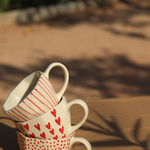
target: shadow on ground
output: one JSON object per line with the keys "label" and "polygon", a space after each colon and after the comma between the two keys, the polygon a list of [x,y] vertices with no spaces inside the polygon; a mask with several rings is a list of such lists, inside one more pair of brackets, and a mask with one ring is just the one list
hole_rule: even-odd
{"label": "shadow on ground", "polygon": [[6,124],[1,123],[1,119],[2,120],[4,119],[9,121],[10,120],[12,122],[9,118],[5,117],[0,117],[0,148],[2,148],[4,150],[10,150],[10,148],[12,149],[19,150],[19,148],[17,140],[16,128],[11,128],[11,127],[6,125]]}
{"label": "shadow on ground", "polygon": [[[123,35],[128,37],[137,38],[145,40],[149,40],[150,36],[142,32],[139,32],[138,29],[140,30],[143,28],[149,27],[150,25],[150,10],[149,12],[150,6],[150,2],[146,0],[142,1],[142,2],[135,0],[121,0],[121,1],[117,3],[112,7],[104,6],[106,7],[100,7],[94,10],[88,10],[84,12],[80,12],[70,16],[62,16],[51,19],[49,19],[46,23],[47,25],[55,27],[59,27],[63,28],[75,25],[81,23],[87,23],[97,25],[106,25],[108,26],[103,29],[114,34],[119,35]],[[113,26],[117,23],[121,25],[121,30]],[[133,27],[133,30],[129,29]]]}
{"label": "shadow on ground", "polygon": [[[107,98],[139,96],[145,96],[150,94],[150,65],[139,65],[132,61],[128,57],[121,55],[111,55],[107,54],[107,56],[103,57],[96,58],[90,59],[82,58],[84,59],[74,59],[68,60],[57,57],[47,58],[41,60],[37,60],[37,64],[30,64],[26,67],[29,70],[25,70],[18,68],[13,67],[9,65],[0,64],[0,80],[3,90],[9,90],[13,88],[25,77],[31,73],[38,70],[44,71],[49,64],[53,62],[60,62],[65,65],[68,69],[70,75],[69,86],[72,87],[67,89],[66,94],[76,95],[76,97],[90,99],[94,99],[94,96],[98,96],[95,98]],[[62,80],[63,82],[63,73],[60,68],[54,68],[50,73],[51,79]],[[97,91],[97,95],[90,95],[90,91]],[[79,88],[79,91],[75,91],[72,89],[74,87]],[[83,91],[86,90],[86,93]]]}
{"label": "shadow on ground", "polygon": [[131,133],[132,136],[135,141],[136,142],[131,141],[123,132],[119,125],[117,119],[116,121],[115,117],[111,116],[111,121],[109,121],[96,111],[95,110],[91,110],[99,117],[100,121],[101,119],[104,123],[105,121],[106,126],[102,126],[99,124],[89,120],[87,120],[87,122],[97,128],[98,129],[96,129],[89,127],[85,126],[81,127],[82,130],[91,131],[100,134],[111,136],[117,139],[102,141],[97,141],[91,142],[92,147],[105,147],[128,146],[137,146],[143,148],[143,150],[149,150],[149,145],[148,145],[150,138],[150,132],[147,136],[142,142],[139,138],[139,136],[140,128],[142,120],[140,119],[135,120],[135,125],[134,123],[133,129]]}
{"label": "shadow on ground", "polygon": [[[150,35],[148,35],[145,33],[143,33],[143,28],[146,28],[150,26],[150,10],[149,12],[150,6],[150,2],[147,0],[140,1],[136,0],[120,0],[119,2],[112,6],[100,6],[97,8],[91,9],[87,9],[87,10],[68,15],[63,15],[56,17],[48,19],[45,20],[47,21],[42,21],[38,23],[44,23],[48,25],[49,26],[51,26],[59,28],[64,28],[73,26],[80,23],[88,23],[94,25],[108,25],[103,29],[105,30],[112,33],[116,35],[123,35],[128,37],[137,38],[145,40],[149,40],[150,39]],[[121,25],[121,30],[113,26],[117,23]],[[31,10],[31,14],[29,18],[33,15]],[[103,28],[102,26],[99,27]],[[133,28],[133,30],[130,29]]]}

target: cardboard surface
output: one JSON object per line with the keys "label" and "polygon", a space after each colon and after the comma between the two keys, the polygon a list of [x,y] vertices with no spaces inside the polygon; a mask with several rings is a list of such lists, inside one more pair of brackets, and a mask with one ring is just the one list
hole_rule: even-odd
{"label": "cardboard surface", "polygon": [[[150,104],[150,97],[133,97],[135,98],[118,99],[114,99],[94,100],[86,101],[89,108],[89,114],[88,118],[82,127],[76,131],[76,137],[81,137],[86,139],[90,142],[92,146],[92,150],[97,150],[101,149],[106,150],[146,150],[150,149],[149,145],[150,141],[150,112],[149,108]],[[16,129],[14,124],[6,115],[3,111],[1,104],[0,109],[0,150],[19,150],[16,135]],[[82,119],[83,111],[80,106],[74,106],[71,108],[72,124],[75,124]],[[73,146],[73,150],[87,150],[82,144],[78,143]]]}

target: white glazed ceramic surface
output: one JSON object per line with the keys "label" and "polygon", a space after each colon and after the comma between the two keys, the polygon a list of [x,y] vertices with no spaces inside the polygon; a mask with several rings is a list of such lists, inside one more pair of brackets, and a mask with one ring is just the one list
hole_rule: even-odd
{"label": "white glazed ceramic surface", "polygon": [[77,142],[84,144],[86,146],[87,150],[91,150],[91,146],[89,142],[86,139],[82,138],[78,138],[74,137],[75,133],[74,131],[70,136],[69,136],[66,138],[59,139],[55,140],[45,140],[34,138],[29,137],[22,134],[21,132],[17,131],[17,136],[18,142],[20,149],[21,150],[71,150],[72,145]]}
{"label": "white glazed ceramic surface", "polygon": [[[24,122],[15,122],[16,127],[24,134],[34,138],[46,139],[50,140],[55,139],[55,140],[67,137],[77,129],[86,121],[88,114],[88,108],[87,104],[83,101],[78,99],[71,101],[68,104],[65,97],[63,97],[59,104],[55,107],[46,113],[41,116],[35,118],[31,120]],[[73,104],[77,104],[81,106],[82,106],[85,112],[84,116],[81,121],[77,124],[73,126],[71,124],[70,109]]]}
{"label": "white glazed ceramic surface", "polygon": [[[69,76],[68,72],[65,66],[60,63],[51,63],[47,68],[44,73],[38,71],[31,74],[21,81],[18,85],[10,94],[6,100],[3,106],[3,109],[6,114],[15,121],[21,121],[21,122],[33,119],[34,118],[40,116],[56,106],[61,98],[68,84]],[[63,86],[59,93],[56,94],[49,80],[49,74],[50,70],[54,67],[59,67],[63,70],[65,79],[64,82]]]}

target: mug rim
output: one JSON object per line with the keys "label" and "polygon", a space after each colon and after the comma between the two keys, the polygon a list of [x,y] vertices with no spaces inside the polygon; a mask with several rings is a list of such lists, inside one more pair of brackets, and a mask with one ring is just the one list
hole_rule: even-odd
{"label": "mug rim", "polygon": [[[43,73],[44,72],[38,71],[36,71],[32,73],[27,76],[19,82],[15,88],[11,91],[7,97],[5,103],[4,101],[3,107],[2,107],[4,112],[7,113],[18,106],[19,106],[19,104],[25,100],[25,98],[21,101],[15,106],[10,109],[9,108],[6,112],[5,106],[6,107],[5,105],[8,103],[9,103],[10,96],[13,94],[16,89],[20,86],[22,82],[26,80],[27,78],[33,74],[40,73],[40,75],[38,79],[39,82],[39,79]],[[34,90],[37,85],[38,81],[34,86],[33,88],[27,96]]]}
{"label": "mug rim", "polygon": [[64,96],[62,96],[61,99],[57,105],[45,113],[41,115],[30,120],[25,121],[21,122],[19,121],[15,121],[13,122],[17,125],[21,125],[20,124],[22,125],[28,123],[34,122],[35,119],[39,119],[44,117],[43,116],[47,115],[51,110],[52,112],[54,108],[55,109],[59,106],[61,105],[59,104],[63,104],[60,102],[64,101],[67,102],[66,97]]}
{"label": "mug rim", "polygon": [[[49,139],[45,139],[35,138],[37,139],[35,140],[44,141],[51,141],[51,142],[55,141],[55,142],[59,140],[63,140],[74,137],[76,132],[75,131],[73,132],[67,137],[55,140],[56,139],[47,140]],[[17,130],[18,134],[21,134],[22,136],[22,137],[31,139],[36,139],[34,138],[27,135],[24,135],[21,131]]]}

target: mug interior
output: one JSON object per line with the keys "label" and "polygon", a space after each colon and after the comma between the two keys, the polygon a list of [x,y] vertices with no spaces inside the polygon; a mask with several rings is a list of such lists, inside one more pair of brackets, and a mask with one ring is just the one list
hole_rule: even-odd
{"label": "mug interior", "polygon": [[21,81],[17,86],[10,94],[6,100],[3,106],[3,110],[6,112],[10,110],[15,107],[25,99],[35,87],[41,75],[41,72],[35,72],[31,74]]}

